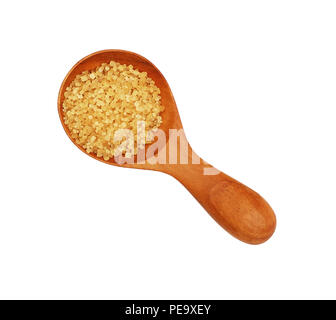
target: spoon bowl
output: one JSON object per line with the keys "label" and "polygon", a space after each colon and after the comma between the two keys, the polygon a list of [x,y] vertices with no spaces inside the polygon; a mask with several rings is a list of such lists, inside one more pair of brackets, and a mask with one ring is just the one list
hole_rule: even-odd
{"label": "spoon bowl", "polygon": [[[60,87],[58,98],[58,111],[63,128],[72,142],[82,151],[95,159],[112,165],[160,171],[172,176],[182,183],[214,219],[221,226],[231,234],[242,241],[251,244],[259,244],[270,238],[274,232],[276,225],[276,220],[273,210],[269,205],[259,194],[232,178],[216,169],[197,156],[186,139],[176,104],[173,95],[167,82],[162,74],[152,63],[142,56],[128,51],[111,49],[101,51],[88,55],[75,64],[66,76]],[[162,162],[152,161],[154,157],[145,158],[151,144],[145,146],[145,151],[142,156],[135,156],[132,163],[127,162],[121,163],[114,158],[107,160],[97,156],[93,153],[87,153],[85,149],[74,141],[67,126],[64,122],[63,104],[65,91],[77,75],[87,70],[92,70],[104,63],[108,63],[112,60],[123,64],[130,65],[142,72],[147,72],[148,76],[153,79],[156,85],[161,91],[161,103],[165,108],[161,115],[163,120],[160,128],[169,139],[163,144],[159,144],[155,156],[163,148],[170,151],[165,152],[166,161]],[[173,145],[170,135],[172,129],[180,130],[179,140],[174,140],[177,161],[171,161],[171,150],[169,146]],[[186,158],[182,161],[181,145],[186,149]],[[170,201],[173,199],[164,198],[163,201]]]}

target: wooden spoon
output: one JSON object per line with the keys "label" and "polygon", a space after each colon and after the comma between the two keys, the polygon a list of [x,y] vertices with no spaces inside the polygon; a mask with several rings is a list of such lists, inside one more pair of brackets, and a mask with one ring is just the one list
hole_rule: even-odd
{"label": "wooden spoon", "polygon": [[[127,65],[131,64],[140,71],[145,71],[155,82],[160,89],[162,102],[165,108],[162,114],[163,122],[160,127],[169,138],[169,129],[183,129],[175,101],[167,81],[156,67],[144,57],[128,51],[120,50],[104,50],[89,55],[76,63],[66,76],[59,90],[58,103],[58,110],[61,122],[66,133],[79,149],[95,159],[112,165],[160,171],[171,175],[183,184],[205,209],[221,226],[238,239],[251,244],[259,244],[270,238],[276,228],[276,218],[272,209],[269,205],[259,194],[237,181],[223,173],[218,171],[207,163],[202,160],[198,162],[196,156],[183,134],[177,145],[177,159],[181,156],[180,147],[184,139],[188,150],[187,165],[178,160],[177,164],[169,163],[169,152],[166,153],[166,163],[154,163],[148,159],[142,159],[135,157],[134,163],[118,163],[115,158],[106,161],[92,153],[88,153],[79,145],[74,142],[67,127],[64,122],[63,108],[64,94],[65,90],[74,79],[76,75],[86,70],[91,70],[104,63],[108,63],[112,60]],[[168,147],[169,140],[166,145],[160,145],[158,149]],[[146,144],[146,153],[150,147]]]}

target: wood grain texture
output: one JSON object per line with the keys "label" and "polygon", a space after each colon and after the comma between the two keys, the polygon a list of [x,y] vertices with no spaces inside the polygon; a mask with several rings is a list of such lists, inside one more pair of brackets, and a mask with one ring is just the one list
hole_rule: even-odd
{"label": "wood grain texture", "polygon": [[[188,150],[188,163],[169,164],[169,156],[167,151],[165,164],[151,164],[150,158],[142,163],[137,163],[139,159],[135,158],[134,163],[119,164],[113,159],[106,161],[92,153],[89,154],[71,138],[69,130],[65,124],[62,106],[64,99],[64,93],[77,74],[87,70],[91,70],[103,63],[107,63],[112,60],[124,64],[131,64],[141,71],[146,71],[160,89],[162,102],[165,108],[162,114],[163,122],[160,127],[169,138],[169,129],[183,129],[178,110],[173,95],[167,82],[159,70],[147,59],[137,54],[122,50],[103,50],[90,55],[77,62],[66,76],[59,91],[58,100],[58,110],[61,122],[65,131],[71,140],[80,150],[99,161],[112,165],[159,171],[171,175],[183,184],[213,218],[220,225],[235,237],[247,243],[254,244],[259,244],[270,238],[274,232],[276,225],[275,214],[267,202],[257,193],[232,178],[221,172],[215,175],[204,175],[204,170],[208,170],[212,166],[201,159],[199,164],[192,164],[192,158],[196,155],[183,134]],[[177,151],[177,159],[180,159],[180,143],[178,140]],[[171,142],[167,138],[167,145],[162,145],[158,148],[166,147]],[[150,146],[146,144],[146,153]],[[167,197],[164,201],[171,201]]]}

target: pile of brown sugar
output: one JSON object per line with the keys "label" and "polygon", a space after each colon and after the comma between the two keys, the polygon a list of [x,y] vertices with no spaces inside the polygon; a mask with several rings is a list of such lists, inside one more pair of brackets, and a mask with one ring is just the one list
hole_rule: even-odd
{"label": "pile of brown sugar", "polygon": [[[146,72],[140,72],[131,65],[120,64],[111,60],[111,62],[102,64],[92,71],[85,71],[75,77],[64,93],[65,98],[63,103],[64,121],[70,131],[71,136],[77,144],[83,147],[88,153],[92,152],[107,161],[114,156],[122,154],[129,157],[137,153],[138,149],[143,148],[145,144],[154,141],[152,132],[158,129],[162,122],[160,114],[164,109],[161,103],[160,90]],[[129,129],[133,137],[119,140],[115,138],[119,129]],[[144,128],[144,139],[138,142],[137,128]]]}

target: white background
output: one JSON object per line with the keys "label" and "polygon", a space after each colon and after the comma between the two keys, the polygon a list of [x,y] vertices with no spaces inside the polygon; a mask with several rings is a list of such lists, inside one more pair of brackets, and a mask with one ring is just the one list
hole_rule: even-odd
{"label": "white background", "polygon": [[[0,298],[59,299],[211,299],[336,298],[336,213],[335,190],[336,26],[336,1],[97,1],[7,1],[0,4],[1,56],[1,86],[0,247]],[[57,95],[62,80],[72,65],[87,54],[107,48],[124,49],[136,52],[151,60],[163,73],[172,88],[189,141],[198,154],[221,170],[253,188],[267,199],[277,214],[278,224],[275,235],[263,245],[251,246],[234,239],[216,224],[192,196],[173,177],[155,172],[119,168],[100,163],[85,155],[72,144],[61,127],[57,111]]]}

